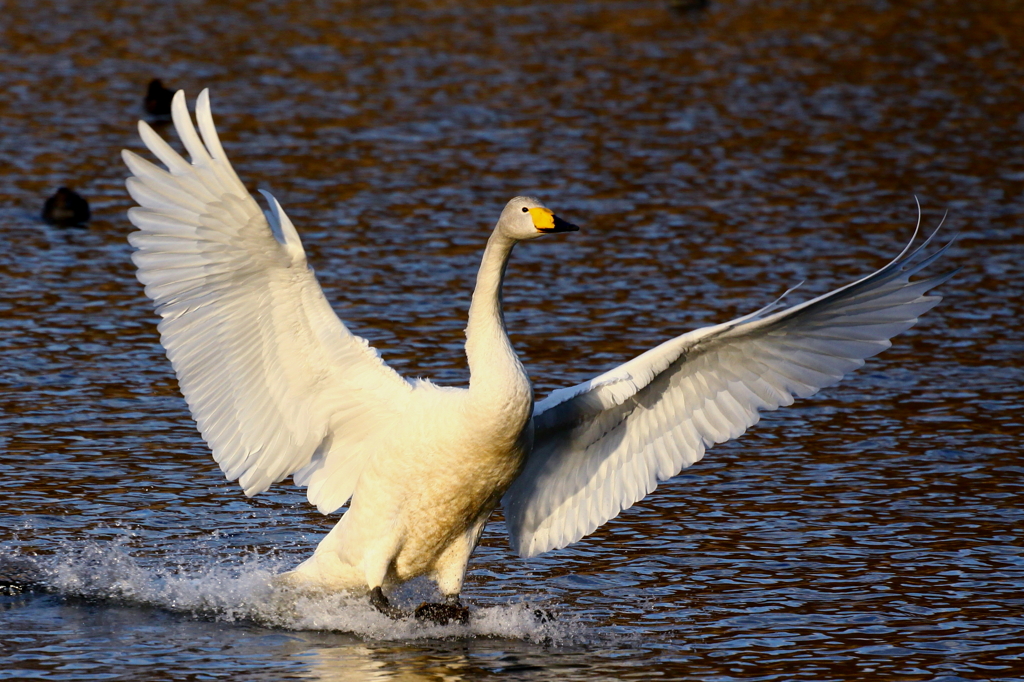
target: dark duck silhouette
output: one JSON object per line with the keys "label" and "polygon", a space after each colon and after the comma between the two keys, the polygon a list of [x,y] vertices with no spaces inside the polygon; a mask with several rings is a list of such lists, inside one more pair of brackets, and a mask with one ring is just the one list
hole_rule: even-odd
{"label": "dark duck silhouette", "polygon": [[60,187],[56,193],[45,201],[42,213],[42,218],[46,223],[62,226],[73,226],[82,224],[90,220],[91,214],[87,200],[78,193],[67,187]]}
{"label": "dark duck silhouette", "polygon": [[707,9],[710,3],[710,0],[670,0],[669,4],[669,8],[674,11],[679,13],[696,12]]}
{"label": "dark duck silhouette", "polygon": [[144,99],[144,105],[145,111],[151,115],[159,117],[169,117],[171,112],[171,102],[175,91],[164,87],[160,79],[154,79],[149,83],[146,95]]}

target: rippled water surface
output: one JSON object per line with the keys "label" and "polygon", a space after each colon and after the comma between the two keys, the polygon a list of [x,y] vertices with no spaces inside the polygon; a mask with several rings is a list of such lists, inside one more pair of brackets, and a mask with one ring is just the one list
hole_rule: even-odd
{"label": "rippled water surface", "polygon": [[[616,2],[61,2],[7,0],[0,8],[0,315],[0,554],[5,562],[30,560],[45,571],[52,593],[0,597],[0,678],[430,680],[523,679],[1024,680],[1024,539],[1022,529],[1022,258],[1024,254],[1024,6],[1019,2],[727,2],[688,12],[658,1]],[[220,475],[195,429],[156,336],[153,311],[132,274],[120,148],[141,149],[134,132],[145,84],[155,76],[193,96],[208,86],[225,146],[250,189],[271,188],[298,226],[321,282],[340,315],[402,372],[456,384],[466,380],[461,334],[478,258],[489,229],[509,196],[534,192],[582,231],[520,246],[509,270],[505,301],[511,335],[540,393],[586,379],[680,332],[751,311],[802,279],[799,301],[883,265],[910,238],[919,196],[926,224],[961,235],[945,262],[964,269],[940,291],[946,299],[888,351],[838,386],[766,417],[742,439],[721,446],[580,544],[527,561],[513,556],[496,517],[471,563],[464,596],[477,612],[470,628],[415,628],[334,595],[281,598],[266,587],[270,575],[303,559],[336,519],[319,516],[289,484],[248,500]],[[84,230],[49,227],[37,218],[43,199],[64,184],[89,197],[95,218]],[[558,614],[555,623],[537,624],[530,613],[540,606]],[[414,603],[427,588],[413,584],[402,597]]]}

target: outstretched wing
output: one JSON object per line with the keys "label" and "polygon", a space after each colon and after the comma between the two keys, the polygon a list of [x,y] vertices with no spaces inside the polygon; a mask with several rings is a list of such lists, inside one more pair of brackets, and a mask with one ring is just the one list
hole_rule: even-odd
{"label": "outstretched wing", "polygon": [[911,254],[909,245],[893,262],[864,279],[794,307],[775,313],[779,301],[746,317],[681,335],[584,384],[556,391],[534,406],[535,445],[523,472],[501,500],[512,545],[521,556],[529,557],[576,542],[651,492],[657,485],[700,459],[708,447],[738,437],[759,420],[759,410],[773,410],[839,382],[844,375],[891,345],[889,339],[911,327],[919,317],[942,299],[925,293],[955,274],[950,273],[910,282],[910,277],[937,259],[949,245],[925,259],[922,251],[931,239]]}
{"label": "outstretched wing", "polygon": [[131,208],[127,215],[138,230],[129,236],[138,277],[159,313],[161,339],[197,425],[229,481],[237,479],[249,497],[293,473],[299,485],[309,485],[308,498],[325,514],[343,505],[351,494],[368,454],[362,444],[376,431],[386,430],[411,390],[411,385],[386,365],[364,339],[350,333],[330,307],[308,264],[299,236],[277,201],[264,191],[271,209],[264,213],[243,186],[224,153],[212,121],[207,90],[197,99],[196,114],[201,139],[189,116],[183,91],[173,97],[173,125],[192,159],[189,164],[144,122],[139,123],[140,136],[151,152],[167,166],[167,172],[127,150],[122,155],[133,175],[126,180],[128,191],[141,208]]}

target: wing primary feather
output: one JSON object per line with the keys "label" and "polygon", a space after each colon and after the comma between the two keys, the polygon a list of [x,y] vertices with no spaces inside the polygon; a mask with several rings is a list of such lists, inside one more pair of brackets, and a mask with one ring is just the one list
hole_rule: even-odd
{"label": "wing primary feather", "polygon": [[197,100],[196,107],[196,118],[203,141],[205,145],[218,167],[223,168],[225,173],[231,180],[235,190],[244,196],[246,192],[243,184],[228,160],[213,122],[208,88],[202,90]]}
{"label": "wing primary feather", "polygon": [[179,138],[191,157],[193,166],[210,166],[211,159],[196,131],[187,108],[184,90],[178,90],[172,98],[172,121]]}
{"label": "wing primary feather", "polygon": [[191,171],[191,165],[156,133],[147,122],[139,120],[138,127],[140,137],[145,145],[159,160],[165,164],[173,175],[188,175]]}

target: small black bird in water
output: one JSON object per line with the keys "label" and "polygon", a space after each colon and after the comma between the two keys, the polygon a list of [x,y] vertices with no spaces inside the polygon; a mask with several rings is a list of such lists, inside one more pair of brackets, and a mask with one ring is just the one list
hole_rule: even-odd
{"label": "small black bird in water", "polygon": [[710,4],[709,0],[670,0],[669,4],[669,8],[674,11],[682,13],[687,12],[694,12],[706,9]]}
{"label": "small black bird in water", "polygon": [[154,79],[149,83],[146,95],[144,99],[144,107],[146,112],[154,116],[164,117],[170,115],[172,98],[175,93],[173,90],[164,87],[160,79]]}
{"label": "small black bird in water", "polygon": [[45,201],[42,213],[42,218],[45,222],[65,227],[79,225],[90,220],[91,214],[87,200],[73,190],[66,187],[60,187],[56,193]]}

